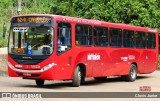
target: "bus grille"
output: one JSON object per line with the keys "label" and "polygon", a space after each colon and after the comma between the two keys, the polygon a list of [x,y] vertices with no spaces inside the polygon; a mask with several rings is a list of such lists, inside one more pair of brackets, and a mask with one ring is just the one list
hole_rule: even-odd
{"label": "bus grille", "polygon": [[35,65],[41,62],[42,61],[44,60],[29,60],[17,59],[13,59],[19,64],[23,64],[28,65],[26,64],[31,65]]}

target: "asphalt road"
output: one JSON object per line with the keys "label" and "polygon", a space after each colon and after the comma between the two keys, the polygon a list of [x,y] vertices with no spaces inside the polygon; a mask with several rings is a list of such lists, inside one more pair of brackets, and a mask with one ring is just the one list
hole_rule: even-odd
{"label": "asphalt road", "polygon": [[[106,80],[107,81],[102,82],[98,82],[92,78],[87,79],[85,84],[84,84],[79,87],[72,87],[71,81],[46,81],[44,86],[42,87],[37,87],[34,80],[24,80],[20,78],[6,77],[0,77],[0,92],[139,92],[143,92],[140,90],[146,90],[149,92],[160,92],[160,71],[155,71],[154,73],[148,74],[138,75],[138,77],[136,81],[134,82],[126,82],[121,79],[122,78],[116,77],[111,77]],[[113,100],[124,101],[159,101],[160,99],[160,98],[87,98],[87,100],[92,101],[109,101]],[[68,98],[67,97],[67,101],[71,101],[78,100],[82,101],[86,100],[86,98]],[[42,99],[35,99],[32,101],[41,101],[45,100],[49,101],[52,99],[45,98]],[[62,101],[66,100],[65,98],[54,98],[54,101]],[[6,101],[11,100],[15,101],[15,99],[10,99],[4,98],[6,99],[0,98],[0,101]],[[16,101],[20,101],[23,99],[16,99]],[[62,97],[63,97],[63,93],[62,93]],[[30,99],[25,99],[28,100]]]}

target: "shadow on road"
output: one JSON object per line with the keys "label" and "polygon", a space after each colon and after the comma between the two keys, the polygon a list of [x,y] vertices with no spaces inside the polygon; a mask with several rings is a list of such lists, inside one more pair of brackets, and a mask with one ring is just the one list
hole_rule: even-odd
{"label": "shadow on road", "polygon": [[[58,82],[54,82],[47,84],[49,83],[44,83],[46,84],[42,87],[37,87],[36,84],[34,85],[30,85],[20,86],[23,87],[29,87],[33,88],[31,87],[35,88],[35,87],[39,88],[52,89],[63,89],[67,87],[72,87],[72,81],[71,80],[69,81],[65,81],[61,82],[63,81]],[[124,80],[120,77],[114,77],[110,78],[105,79],[107,80],[99,81],[92,79],[91,78],[86,80],[84,84],[80,85],[83,86],[93,86],[100,85],[104,83],[111,83],[116,82],[114,83],[118,82],[116,83],[121,82],[125,82],[125,80]],[[139,76],[138,75],[137,80],[140,80],[150,78],[150,76]]]}

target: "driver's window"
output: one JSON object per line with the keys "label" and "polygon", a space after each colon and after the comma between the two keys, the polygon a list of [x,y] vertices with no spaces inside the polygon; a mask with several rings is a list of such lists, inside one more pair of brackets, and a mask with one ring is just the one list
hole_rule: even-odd
{"label": "driver's window", "polygon": [[52,28],[48,27],[32,27],[30,30],[28,38],[29,39],[28,44],[29,42],[28,47],[28,54],[31,55],[48,55],[52,53],[53,51],[53,33]]}
{"label": "driver's window", "polygon": [[71,48],[71,24],[69,23],[59,22],[58,25],[58,29],[57,33],[58,31],[57,36],[57,47],[58,45],[57,50],[58,54],[59,54],[68,50]]}

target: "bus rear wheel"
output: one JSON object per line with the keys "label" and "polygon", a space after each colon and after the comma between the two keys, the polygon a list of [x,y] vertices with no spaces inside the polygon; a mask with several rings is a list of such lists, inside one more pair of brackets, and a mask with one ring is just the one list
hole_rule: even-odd
{"label": "bus rear wheel", "polygon": [[74,72],[74,74],[72,82],[73,87],[79,87],[81,83],[82,75],[81,71],[79,66],[77,66]]}
{"label": "bus rear wheel", "polygon": [[36,79],[38,80],[34,80],[36,81],[36,85],[39,87],[40,87],[44,85],[44,80],[40,79]]}
{"label": "bus rear wheel", "polygon": [[132,82],[136,80],[137,76],[137,68],[135,64],[132,64],[130,68],[129,74],[127,76],[126,74],[126,79],[127,81]]}

